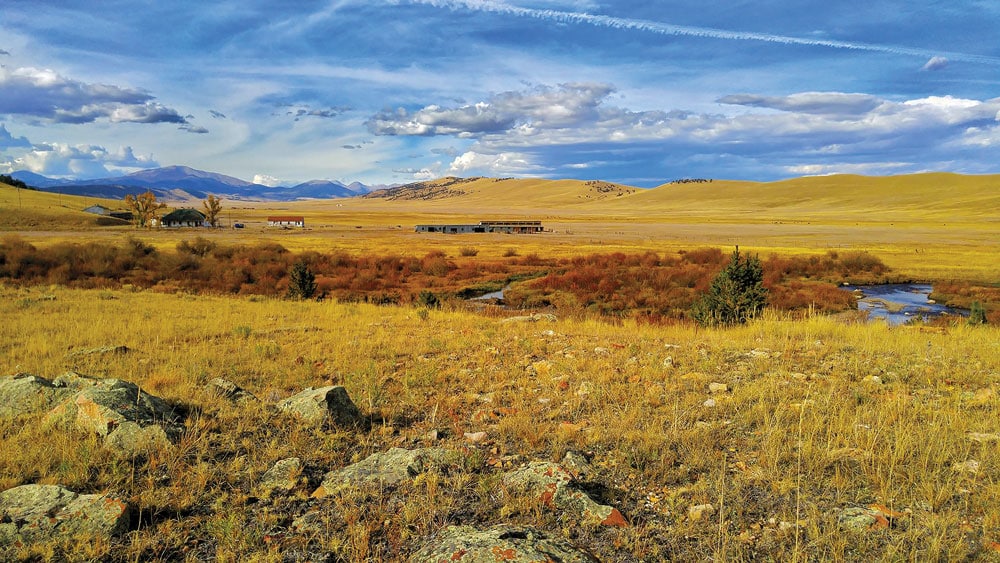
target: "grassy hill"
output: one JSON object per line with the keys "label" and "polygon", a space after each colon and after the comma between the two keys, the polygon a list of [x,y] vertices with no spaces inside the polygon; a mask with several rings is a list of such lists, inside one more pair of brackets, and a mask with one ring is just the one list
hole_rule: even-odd
{"label": "grassy hill", "polygon": [[87,207],[99,204],[114,210],[124,207],[121,201],[57,194],[32,190],[18,189],[0,182],[0,230],[15,231],[25,230],[29,231],[50,230],[60,231],[93,228],[100,227],[100,216],[82,211]]}
{"label": "grassy hill", "polygon": [[669,184],[635,194],[627,198],[604,204],[608,210],[639,212],[646,214],[667,213],[689,216],[710,215],[718,218],[751,216],[757,220],[798,219],[823,219],[833,221],[897,221],[908,222],[931,221],[1000,221],[1000,175],[973,176],[944,173],[929,173],[883,177],[869,177],[853,175],[806,177],[767,183],[729,181],[695,184]]}

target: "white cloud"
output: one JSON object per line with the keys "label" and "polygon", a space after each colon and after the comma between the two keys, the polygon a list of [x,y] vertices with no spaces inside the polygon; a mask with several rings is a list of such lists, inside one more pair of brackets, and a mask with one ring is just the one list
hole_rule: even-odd
{"label": "white cloud", "polygon": [[540,171],[539,167],[531,162],[531,157],[527,154],[511,152],[496,154],[482,154],[471,150],[453,159],[449,169],[450,173],[462,175],[470,173],[488,175],[524,174]]}
{"label": "white cloud", "polygon": [[822,175],[845,174],[880,175],[890,174],[912,167],[914,163],[904,162],[875,162],[871,163],[809,164],[784,167],[787,172],[795,175],[817,176]]}
{"label": "white cloud", "polygon": [[946,57],[938,56],[933,56],[924,64],[921,70],[926,71],[935,71],[943,69],[948,66],[949,61]]}
{"label": "white cloud", "polygon": [[0,65],[0,114],[21,115],[45,119],[58,123],[90,123],[102,118],[114,122],[155,123],[187,123],[186,119],[176,111],[153,101],[153,96],[142,90],[103,84],[91,84],[63,77],[52,70],[27,67],[12,69]]}
{"label": "white cloud", "polygon": [[0,165],[9,170],[25,170],[52,177],[95,178],[132,172],[137,170],[157,167],[160,165],[150,156],[136,156],[131,146],[120,147],[117,151],[110,151],[100,145],[71,145],[58,143],[36,144],[30,152]]}
{"label": "white cloud", "polygon": [[252,181],[253,183],[270,187],[277,187],[282,185],[282,181],[273,176],[261,174],[255,174]]}

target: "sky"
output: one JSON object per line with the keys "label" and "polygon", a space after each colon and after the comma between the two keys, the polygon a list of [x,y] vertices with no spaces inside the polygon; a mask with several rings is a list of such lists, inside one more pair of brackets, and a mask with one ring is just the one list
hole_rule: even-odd
{"label": "sky", "polygon": [[2,0],[0,16],[0,174],[22,169],[57,178],[99,178],[170,165],[183,165],[271,185],[290,185],[315,178],[380,184],[403,183],[451,175],[596,179],[646,187],[684,178],[765,180],[834,173],[881,175],[931,171],[1000,174],[1000,3],[993,0],[880,0],[875,2],[814,0],[374,0],[280,1]]}

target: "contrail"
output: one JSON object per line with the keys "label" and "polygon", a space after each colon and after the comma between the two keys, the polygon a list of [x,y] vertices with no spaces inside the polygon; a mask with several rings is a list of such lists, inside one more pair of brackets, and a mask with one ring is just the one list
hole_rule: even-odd
{"label": "contrail", "polygon": [[925,58],[944,57],[950,60],[995,65],[1000,65],[1000,58],[965,53],[938,51],[900,46],[810,38],[702,27],[677,25],[647,20],[544,9],[544,10],[520,7],[490,0],[403,0],[412,4],[421,4],[456,10],[462,9],[502,14],[563,23],[578,23],[610,28],[642,31],[663,35],[766,42],[790,45],[801,45],[884,53]]}

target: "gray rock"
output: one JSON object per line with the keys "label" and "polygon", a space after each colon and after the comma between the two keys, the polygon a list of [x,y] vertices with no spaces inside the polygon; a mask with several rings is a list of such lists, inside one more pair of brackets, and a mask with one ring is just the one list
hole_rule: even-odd
{"label": "gray rock", "polygon": [[56,485],[24,485],[0,492],[0,546],[18,542],[33,542],[79,535],[109,539],[127,528],[129,519],[129,506],[117,497],[97,494],[81,495]]}
{"label": "gray rock", "polygon": [[131,351],[126,345],[107,345],[101,347],[76,350],[68,353],[66,357],[71,359],[80,357],[91,356],[116,355],[125,355]]}
{"label": "gray rock", "polygon": [[245,401],[260,401],[257,397],[234,383],[220,377],[216,377],[209,381],[206,387],[208,392],[216,396],[228,399],[234,402]]}
{"label": "gray rock", "polygon": [[599,504],[582,491],[577,488],[573,474],[557,463],[537,461],[503,476],[503,481],[506,486],[516,489],[520,489],[537,495],[540,502],[547,507],[574,513],[584,522],[619,527],[623,527],[628,525],[621,513],[614,507]]}
{"label": "gray rock", "polygon": [[571,563],[598,562],[597,558],[565,541],[540,530],[526,527],[498,526],[482,531],[469,526],[449,526],[441,531],[410,557],[410,563],[437,563],[443,561],[460,561],[464,563],[494,563],[501,561],[524,563],[545,561]]}
{"label": "gray rock", "polygon": [[441,448],[422,448],[411,450],[399,448],[392,448],[386,452],[374,454],[359,462],[326,474],[319,488],[313,493],[313,497],[321,497],[335,493],[348,487],[379,486],[396,485],[402,482],[411,480],[422,473],[442,468],[454,454]]}
{"label": "gray rock", "polygon": [[855,532],[864,532],[879,528],[881,522],[885,522],[885,518],[880,515],[878,511],[860,507],[852,507],[842,510],[838,516],[838,525],[845,530]]}
{"label": "gray rock", "polygon": [[317,389],[309,388],[293,396],[278,403],[277,407],[281,410],[295,414],[307,421],[317,423],[322,422],[328,419],[339,426],[353,426],[360,425],[362,421],[360,412],[349,396],[344,387],[340,386],[329,386]]}
{"label": "gray rock", "polygon": [[11,418],[20,415],[47,411],[74,393],[74,389],[54,382],[44,378],[28,374],[15,374],[17,375],[0,377],[0,417]]}
{"label": "gray rock", "polygon": [[527,316],[515,316],[506,318],[500,321],[505,324],[510,323],[540,322],[538,321],[557,322],[558,318],[552,314],[535,313]]}
{"label": "gray rock", "polygon": [[258,487],[262,494],[269,494],[275,491],[282,491],[286,492],[292,490],[296,486],[303,467],[301,460],[298,458],[288,458],[276,462],[275,465],[262,475]]}

